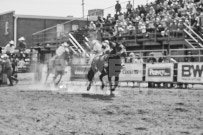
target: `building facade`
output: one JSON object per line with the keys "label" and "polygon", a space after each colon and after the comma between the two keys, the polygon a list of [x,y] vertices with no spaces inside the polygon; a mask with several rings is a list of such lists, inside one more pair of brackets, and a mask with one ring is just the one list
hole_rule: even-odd
{"label": "building facade", "polygon": [[28,48],[32,47],[33,45],[33,35],[34,33],[39,35],[40,36],[44,36],[45,33],[48,38],[47,34],[56,34],[57,37],[57,32],[67,32],[81,28],[86,26],[90,20],[86,21],[88,20],[85,18],[75,18],[71,16],[65,17],[59,17],[45,16],[25,15],[19,15],[15,14],[15,11],[12,11],[0,14],[0,46],[3,47],[11,40],[14,40],[18,48],[18,39],[21,37],[25,37]]}

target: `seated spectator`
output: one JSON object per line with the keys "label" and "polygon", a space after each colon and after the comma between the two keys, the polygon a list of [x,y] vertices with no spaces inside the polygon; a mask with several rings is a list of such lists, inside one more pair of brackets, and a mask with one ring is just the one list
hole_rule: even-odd
{"label": "seated spectator", "polygon": [[178,62],[174,59],[170,57],[170,55],[165,56],[164,54],[162,58],[161,56],[158,60],[158,62],[163,63],[176,63]]}
{"label": "seated spectator", "polygon": [[142,34],[146,34],[146,26],[145,22],[141,21],[140,20],[139,27]]}
{"label": "seated spectator", "polygon": [[130,35],[132,35],[133,31],[135,31],[135,28],[132,23],[133,22],[129,22],[128,27],[127,25],[127,30]]}
{"label": "seated spectator", "polygon": [[194,59],[193,55],[191,51],[188,51],[187,56],[188,54],[187,58],[186,56],[184,61],[187,62],[195,62],[195,57]]}

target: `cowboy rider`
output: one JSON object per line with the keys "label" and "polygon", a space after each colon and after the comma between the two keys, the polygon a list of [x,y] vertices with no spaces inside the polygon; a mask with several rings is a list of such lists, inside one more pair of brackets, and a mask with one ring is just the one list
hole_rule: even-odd
{"label": "cowboy rider", "polygon": [[56,51],[56,55],[59,56],[61,56],[65,51],[68,52],[69,52],[69,48],[68,50],[69,45],[65,42],[62,44],[60,44],[62,45],[58,47]]}
{"label": "cowboy rider", "polygon": [[[124,57],[126,56],[126,51],[125,46],[121,43],[117,43],[111,42],[111,45],[110,46],[112,49],[110,56],[111,57],[117,56]],[[124,61],[126,60],[122,59],[121,60],[121,66],[124,66],[125,61],[124,63]]]}
{"label": "cowboy rider", "polygon": [[102,47],[99,41],[98,40],[94,40],[92,41],[93,47],[93,53],[96,55],[101,55],[102,53]]}
{"label": "cowboy rider", "polygon": [[109,43],[108,39],[107,41],[106,39],[102,44],[103,54],[102,52],[103,55],[108,54],[110,53],[111,49]]}

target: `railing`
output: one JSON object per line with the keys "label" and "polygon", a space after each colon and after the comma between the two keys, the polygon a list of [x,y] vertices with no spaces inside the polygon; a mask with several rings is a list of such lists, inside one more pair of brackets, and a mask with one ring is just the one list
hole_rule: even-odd
{"label": "railing", "polygon": [[[188,29],[190,30],[188,31],[185,29],[184,28],[184,32],[192,38],[199,46],[203,48],[202,42],[203,44],[203,39],[195,32],[185,23],[184,22],[184,26]],[[197,39],[193,36],[194,34],[197,38]],[[191,32],[191,33],[190,34],[190,32]],[[193,35],[192,36],[192,34],[193,34]],[[200,42],[199,43],[199,41],[200,41]]]}
{"label": "railing", "polygon": [[184,26],[186,26],[192,33],[193,34],[203,43],[203,39],[195,32],[185,23],[184,22]]}

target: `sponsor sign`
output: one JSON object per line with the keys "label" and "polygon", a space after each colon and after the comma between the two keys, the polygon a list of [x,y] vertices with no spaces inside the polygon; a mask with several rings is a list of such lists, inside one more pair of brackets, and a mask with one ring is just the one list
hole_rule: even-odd
{"label": "sponsor sign", "polygon": [[88,14],[91,18],[92,16],[95,17],[99,17],[97,16],[103,17],[104,13],[104,10],[102,9],[91,9],[93,10],[88,10]]}
{"label": "sponsor sign", "polygon": [[72,66],[71,69],[71,78],[74,79],[86,79],[87,74],[90,68],[90,66],[85,65],[81,66],[83,65],[77,65],[79,66],[76,65],[74,66]]}
{"label": "sponsor sign", "polygon": [[120,78],[120,81],[142,81],[143,79],[143,64],[125,64],[125,66],[121,71],[120,76],[119,74]]}
{"label": "sponsor sign", "polygon": [[178,66],[178,82],[193,83],[203,83],[203,63],[179,63]]}
{"label": "sponsor sign", "polygon": [[173,82],[173,78],[174,74],[173,69],[174,71],[174,65],[171,63],[157,63],[155,64],[146,64],[146,81],[159,82]]}

